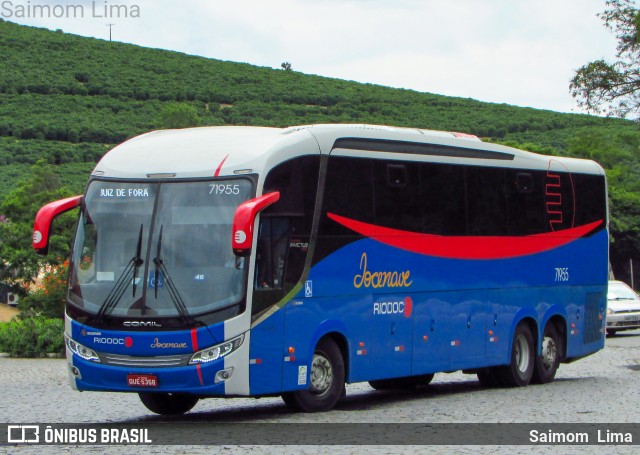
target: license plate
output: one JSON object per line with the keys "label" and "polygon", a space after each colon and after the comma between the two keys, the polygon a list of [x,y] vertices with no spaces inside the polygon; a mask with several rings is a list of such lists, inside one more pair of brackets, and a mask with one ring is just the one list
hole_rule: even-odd
{"label": "license plate", "polygon": [[128,385],[131,387],[139,387],[154,388],[158,387],[158,380],[155,375],[145,374],[129,374],[127,377]]}
{"label": "license plate", "polygon": [[634,315],[636,316],[625,316],[624,319],[626,321],[636,321],[640,320],[640,316]]}

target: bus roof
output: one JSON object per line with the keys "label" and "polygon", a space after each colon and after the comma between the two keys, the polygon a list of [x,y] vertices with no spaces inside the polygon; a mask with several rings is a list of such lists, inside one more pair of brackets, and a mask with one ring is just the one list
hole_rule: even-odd
{"label": "bus roof", "polygon": [[541,155],[496,144],[483,142],[475,136],[459,133],[363,124],[321,124],[279,128],[236,126],[203,127],[174,130],[160,130],[138,136],[115,147],[100,160],[93,172],[95,176],[138,179],[170,177],[181,178],[196,178],[232,175],[253,172],[262,174],[277,164],[296,156],[312,154],[336,154],[348,156],[369,156],[382,159],[399,159],[401,154],[403,160],[442,162],[530,169],[548,169],[552,161],[560,166],[556,170],[566,169],[572,172],[603,174],[602,168],[592,161]]}

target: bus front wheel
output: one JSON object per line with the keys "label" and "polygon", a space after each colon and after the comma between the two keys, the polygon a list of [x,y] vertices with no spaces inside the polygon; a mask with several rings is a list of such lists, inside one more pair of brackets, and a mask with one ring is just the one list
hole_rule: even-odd
{"label": "bus front wheel", "polygon": [[508,387],[522,387],[529,384],[533,375],[536,353],[534,347],[533,335],[528,325],[523,323],[517,327],[513,339],[510,364],[499,368],[498,372],[501,385]]}
{"label": "bus front wheel", "polygon": [[331,410],[345,394],[345,369],[343,357],[336,343],[331,338],[323,338],[316,346],[312,361],[308,389],[283,393],[282,398],[286,405],[294,409],[306,412],[321,412]]}
{"label": "bus front wheel", "polygon": [[169,393],[139,393],[139,396],[143,404],[151,411],[157,414],[164,415],[178,415],[186,413],[194,407],[198,401],[200,397],[191,394]]}

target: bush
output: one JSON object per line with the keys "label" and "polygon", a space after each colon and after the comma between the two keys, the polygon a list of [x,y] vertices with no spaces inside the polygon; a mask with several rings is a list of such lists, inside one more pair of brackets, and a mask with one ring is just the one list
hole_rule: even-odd
{"label": "bush", "polygon": [[64,329],[64,321],[60,319],[50,319],[42,317],[32,317],[24,319],[14,319],[7,323],[0,324],[0,351],[9,353],[10,357],[26,357],[30,358],[45,357],[49,354],[63,355],[65,350],[63,333]]}
{"label": "bush", "polygon": [[66,282],[68,266],[68,259],[59,265],[49,266],[45,272],[41,283],[28,295],[20,300],[18,307],[21,311],[21,318],[29,318],[35,316],[50,318],[63,318],[66,294]]}

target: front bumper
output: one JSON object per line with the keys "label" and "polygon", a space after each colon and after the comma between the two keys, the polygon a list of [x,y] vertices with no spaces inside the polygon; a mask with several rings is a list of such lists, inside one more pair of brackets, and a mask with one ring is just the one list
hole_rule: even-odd
{"label": "front bumper", "polygon": [[[207,364],[160,368],[138,368],[107,365],[82,359],[72,354],[69,360],[69,373],[73,388],[82,391],[152,392],[189,393],[205,396],[225,396],[225,383],[235,379],[233,367],[226,366],[223,359]],[[137,381],[148,385],[140,386],[131,385],[129,380],[133,376],[155,378],[156,382],[146,381]]]}
{"label": "front bumper", "polygon": [[640,311],[636,312],[623,312],[617,313],[607,314],[606,321],[606,328],[612,330],[621,330],[636,329],[640,328]]}

